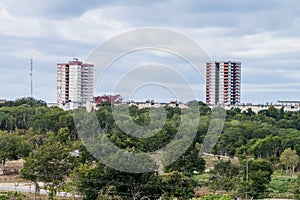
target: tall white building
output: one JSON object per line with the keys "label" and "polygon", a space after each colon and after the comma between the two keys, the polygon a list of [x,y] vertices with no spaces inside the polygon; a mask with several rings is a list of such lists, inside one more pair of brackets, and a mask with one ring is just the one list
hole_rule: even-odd
{"label": "tall white building", "polygon": [[66,109],[75,109],[81,107],[85,107],[87,103],[93,101],[93,77],[94,65],[90,64],[86,64],[81,61],[75,59],[67,63],[63,63],[57,64],[57,102],[59,107]]}
{"label": "tall white building", "polygon": [[214,61],[206,63],[206,103],[210,105],[223,105],[236,104],[240,103],[241,89],[241,63],[232,61],[224,61],[220,62]]}

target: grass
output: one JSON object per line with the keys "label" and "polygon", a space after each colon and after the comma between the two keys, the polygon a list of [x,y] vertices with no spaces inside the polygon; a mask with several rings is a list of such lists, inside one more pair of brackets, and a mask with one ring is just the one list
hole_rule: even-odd
{"label": "grass", "polygon": [[267,191],[269,193],[268,197],[269,196],[273,198],[294,198],[294,194],[293,194],[297,186],[297,177],[294,177],[283,175],[279,173],[275,173],[272,175],[272,179],[271,182],[268,186]]}
{"label": "grass", "polygon": [[[295,198],[294,194],[296,189],[298,189],[297,184],[297,175],[293,176],[293,177],[282,174],[279,172],[275,172],[272,176],[271,183],[267,186],[266,197],[269,198],[292,199],[296,199]],[[194,180],[196,180],[200,186],[208,187],[209,183],[210,174],[208,173],[198,175],[194,175]],[[203,157],[205,159],[206,163],[206,169],[212,170],[217,162],[218,162],[218,158],[215,156],[207,155]],[[220,159],[225,161],[230,160],[233,164],[238,164],[238,158],[222,157]]]}
{"label": "grass", "polygon": [[208,186],[210,177],[211,177],[211,174],[207,173],[202,173],[204,174],[195,175],[194,174],[193,179],[197,182],[199,186],[203,187]]}

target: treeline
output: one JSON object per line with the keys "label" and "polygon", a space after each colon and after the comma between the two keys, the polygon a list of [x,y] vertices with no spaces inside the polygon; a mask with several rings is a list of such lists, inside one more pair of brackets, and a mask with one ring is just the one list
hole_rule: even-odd
{"label": "treeline", "polygon": [[[183,155],[176,162],[163,168],[161,172],[136,173],[122,172],[106,166],[93,157],[78,138],[78,134],[75,127],[72,111],[65,111],[56,107],[47,107],[38,103],[31,105],[26,102],[17,106],[1,106],[0,111],[0,125],[2,132],[0,132],[0,139],[5,147],[0,153],[0,158],[3,162],[3,171],[7,160],[22,158],[25,160],[24,167],[21,171],[21,176],[35,184],[38,193],[40,181],[50,191],[49,195],[52,199],[56,192],[62,190],[83,195],[85,199],[139,199],[143,198],[156,199],[162,196],[166,198],[176,197],[184,199],[193,197],[197,183],[192,176],[194,170],[201,174],[205,168],[205,161],[197,155],[200,149],[199,141],[195,140]],[[113,115],[111,105],[107,104],[102,106],[99,110],[93,111],[99,122],[102,131],[94,133],[87,130],[87,134],[95,134],[95,140],[105,134],[117,146],[130,152],[147,152],[157,150],[169,143],[177,133],[181,123],[181,110],[177,108],[166,107],[166,120],[155,134],[149,132],[152,136],[148,138],[137,137],[131,136],[118,127],[117,123],[121,123],[125,126],[130,125],[130,118],[141,127],[150,124],[150,109],[139,109],[135,106],[129,107],[125,106],[120,108],[129,110],[130,116],[121,116],[117,122]],[[205,133],[210,116],[203,116],[198,138]],[[87,128],[91,127],[88,115],[84,110],[79,110],[83,115],[82,120],[88,124]],[[188,125],[178,140],[185,140],[185,135],[189,135],[190,130]],[[153,112],[159,117],[159,112]],[[187,123],[193,123],[192,119]],[[208,107],[205,112],[209,113]],[[17,140],[19,145],[15,146]],[[12,140],[7,138],[16,138]]]}
{"label": "treeline", "polygon": [[20,98],[13,101],[12,100],[6,101],[2,103],[0,103],[0,107],[15,107],[23,105],[26,105],[32,107],[47,106],[46,102],[42,100],[38,100],[31,97],[23,97],[25,98]]}
{"label": "treeline", "polygon": [[[226,111],[226,119],[224,128],[218,142],[210,153],[220,156],[224,155],[239,159],[239,163],[224,162],[220,160],[210,173],[207,182],[196,178],[205,171],[205,160],[199,156],[199,152],[210,123],[211,109],[202,102],[192,101],[187,104],[191,107],[199,106],[200,122],[196,126],[196,134],[186,152],[170,165],[157,166],[159,170],[146,173],[136,173],[122,172],[106,166],[95,158],[86,148],[80,138],[75,125],[72,111],[65,111],[57,107],[47,107],[44,101],[26,98],[0,104],[0,140],[2,149],[0,153],[3,169],[5,171],[5,163],[9,160],[21,158],[25,159],[24,167],[21,171],[22,177],[34,183],[38,192],[40,182],[44,183],[49,192],[52,199],[57,191],[64,191],[82,195],[86,199],[146,199],[171,198],[186,199],[203,196],[209,191],[224,191],[233,196],[247,196],[257,198],[266,194],[267,186],[271,180],[271,175],[277,170],[292,175],[297,171],[300,151],[300,112],[286,112],[282,109],[275,109],[274,107],[255,113],[250,109],[244,112],[237,108]],[[163,109],[166,114],[166,121],[160,120],[160,109],[156,108],[153,113],[149,108],[139,109],[135,106],[123,106],[118,109],[129,110],[129,116],[120,114],[116,120],[111,104],[105,104],[90,113],[97,117],[100,127],[94,129],[87,113],[83,110],[78,110],[82,123],[88,125],[84,136],[91,141],[98,141],[104,134],[119,148],[135,153],[156,151],[167,145],[175,138],[181,141],[189,139],[195,122],[193,113],[185,112],[187,119],[184,129],[181,126],[183,114],[182,109],[165,106]],[[151,126],[151,116],[160,125],[155,132],[141,132],[129,128],[131,135],[119,126],[132,127],[132,122],[139,126]],[[135,137],[142,134],[149,137]],[[294,157],[294,163],[289,161]],[[181,135],[177,134],[180,129]]]}
{"label": "treeline", "polygon": [[299,156],[300,152],[300,112],[286,112],[282,109],[278,110],[271,106],[269,109],[260,111],[256,114],[250,109],[243,112],[238,108],[231,109],[227,113],[226,121],[224,129],[219,141],[215,147],[213,153],[217,154],[241,157],[246,155],[255,158],[262,158],[272,162],[275,168],[278,169],[279,160],[280,156],[285,149],[290,148],[296,151]]}
{"label": "treeline", "polygon": [[71,132],[75,132],[73,116],[71,111],[65,111],[57,107],[47,107],[46,103],[41,100],[37,100],[30,98],[22,98],[15,101],[10,101],[0,104],[0,130],[9,132],[17,130],[27,131],[27,130],[31,129],[36,132],[40,132],[45,133],[51,131],[58,132],[59,129],[67,127]]}

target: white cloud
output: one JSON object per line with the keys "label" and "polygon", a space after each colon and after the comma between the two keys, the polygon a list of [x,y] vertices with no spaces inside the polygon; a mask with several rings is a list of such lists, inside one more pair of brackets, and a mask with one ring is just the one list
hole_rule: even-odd
{"label": "white cloud", "polygon": [[273,36],[273,34],[269,32],[264,32],[254,35],[241,37],[241,39],[238,44],[244,47],[244,50],[236,51],[233,52],[233,56],[247,58],[262,58],[266,59],[269,58],[273,58],[279,55],[279,56],[286,53],[295,52],[300,52],[300,46],[298,45],[300,42],[300,37],[298,38],[280,38]]}
{"label": "white cloud", "polygon": [[48,23],[53,29],[53,34],[63,39],[67,40],[71,40],[78,41],[83,43],[92,44],[96,44],[117,34],[129,28],[127,25],[120,22],[116,20],[111,19],[107,19],[103,17],[103,9],[92,10],[88,11],[81,16],[60,21],[59,22],[55,21],[49,21]]}
{"label": "white cloud", "polygon": [[[212,60],[238,60],[242,62],[242,80],[250,86],[245,85],[241,91],[259,98],[266,98],[260,93],[256,95],[255,90],[266,91],[274,91],[279,87],[282,93],[290,92],[297,93],[297,81],[300,77],[300,71],[297,69],[300,63],[299,55],[300,51],[300,16],[298,11],[299,1],[245,1],[241,2],[236,0],[221,2],[214,0],[209,2],[201,1],[168,1],[151,3],[139,1],[131,1],[127,3],[116,1],[111,2],[107,1],[83,3],[71,1],[47,0],[41,2],[32,0],[1,0],[0,5],[0,37],[1,45],[0,58],[6,62],[0,64],[0,68],[8,68],[13,65],[16,71],[12,71],[14,78],[4,78],[0,79],[0,85],[10,86],[15,85],[18,76],[23,76],[20,63],[34,55],[38,62],[45,64],[40,73],[51,72],[46,76],[55,83],[56,79],[55,68],[57,62],[64,62],[72,55],[84,58],[96,45],[122,32],[136,28],[153,26],[172,29],[187,35],[201,45],[207,52]],[[40,91],[54,91],[52,84],[42,86],[38,86]],[[196,57],[200,54],[187,48],[181,50],[189,53],[190,57]],[[154,52],[155,55],[164,59],[168,58],[165,53]],[[56,92],[50,98],[48,94],[44,94],[47,99],[55,99]],[[27,80],[20,78],[18,83],[27,84]],[[16,90],[16,95],[24,93]],[[254,85],[263,82],[270,84]],[[292,89],[288,86],[294,85]],[[276,88],[273,84],[278,84]]]}
{"label": "white cloud", "polygon": [[41,35],[43,31],[42,26],[39,20],[37,19],[30,18],[24,17],[17,17],[13,16],[4,8],[0,8],[0,25],[1,23],[0,30],[0,35],[10,36],[26,38],[31,37],[36,37]]}

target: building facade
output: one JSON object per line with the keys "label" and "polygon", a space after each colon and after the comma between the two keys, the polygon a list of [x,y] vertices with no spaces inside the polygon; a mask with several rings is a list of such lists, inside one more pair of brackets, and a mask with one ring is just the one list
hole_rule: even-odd
{"label": "building facade", "polygon": [[240,103],[241,91],[241,63],[232,61],[222,61],[220,62],[215,61],[206,63],[206,103],[210,105],[235,105]]}
{"label": "building facade", "polygon": [[93,101],[93,77],[94,65],[90,64],[86,64],[81,61],[75,59],[67,63],[63,63],[57,64],[57,103],[59,107],[66,109],[75,109],[81,107],[85,107],[87,103]]}

